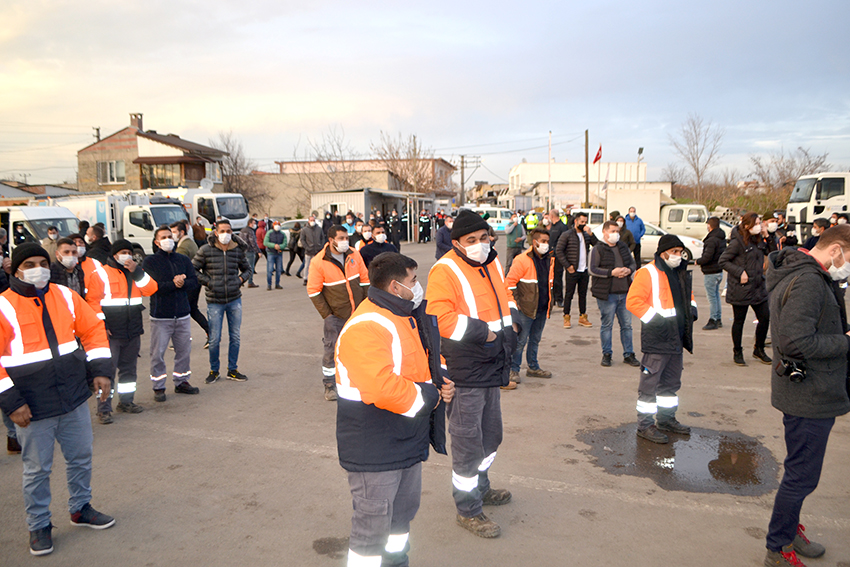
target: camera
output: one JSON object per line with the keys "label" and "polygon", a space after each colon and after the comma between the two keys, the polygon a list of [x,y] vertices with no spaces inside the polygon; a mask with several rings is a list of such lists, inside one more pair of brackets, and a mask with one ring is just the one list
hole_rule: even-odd
{"label": "camera", "polygon": [[788,377],[791,382],[799,383],[806,379],[806,369],[804,364],[799,362],[784,359],[780,361],[784,370],[782,375]]}

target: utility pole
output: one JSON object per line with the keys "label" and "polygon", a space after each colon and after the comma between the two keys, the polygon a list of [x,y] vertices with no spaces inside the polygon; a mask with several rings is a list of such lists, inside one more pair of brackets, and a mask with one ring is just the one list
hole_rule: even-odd
{"label": "utility pole", "polygon": [[549,134],[548,161],[548,197],[546,213],[552,210],[553,206],[552,199],[552,184],[551,175],[552,153],[552,133],[550,129]]}
{"label": "utility pole", "polygon": [[640,147],[638,150],[637,164],[636,169],[636,185],[635,189],[640,189],[640,177],[639,172],[640,168],[640,164],[644,148]]}
{"label": "utility pole", "polygon": [[588,207],[590,206],[589,197],[589,130],[586,129],[585,132],[585,206]]}
{"label": "utility pole", "polygon": [[100,134],[101,128],[99,127],[92,127],[92,128],[95,132],[94,136],[97,142],[101,141],[101,132]]}
{"label": "utility pole", "polygon": [[460,191],[460,206],[462,207],[465,203],[465,192],[464,188],[465,180],[465,155],[461,155],[460,158],[461,178]]}

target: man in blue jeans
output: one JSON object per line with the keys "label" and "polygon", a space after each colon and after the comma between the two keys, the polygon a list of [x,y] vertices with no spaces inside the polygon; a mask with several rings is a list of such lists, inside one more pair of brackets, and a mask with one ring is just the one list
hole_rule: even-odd
{"label": "man in blue jeans", "polygon": [[603,238],[591,249],[589,271],[592,278],[591,293],[596,298],[601,315],[602,323],[600,332],[603,354],[601,365],[609,368],[612,364],[612,332],[615,315],[618,320],[620,328],[620,338],[624,353],[624,363],[636,367],[640,365],[634,354],[632,334],[631,315],[626,306],[626,300],[629,288],[636,265],[627,245],[619,240],[620,226],[614,221],[606,221],[603,226]]}
{"label": "man in blue jeans", "polygon": [[512,357],[509,384],[501,388],[507,390],[515,389],[521,381],[519,373],[522,361],[523,348],[528,344],[526,358],[528,365],[526,377],[552,378],[551,372],[540,369],[537,357],[538,348],[546,321],[551,312],[552,300],[551,296],[554,270],[554,256],[550,250],[549,233],[544,229],[534,229],[529,236],[531,240],[530,250],[519,255],[514,259],[505,283],[513,320],[519,326],[517,347]]}
{"label": "man in blue jeans", "polygon": [[287,241],[286,234],[282,232],[280,223],[276,220],[273,224],[273,229],[266,233],[263,243],[267,251],[267,291],[272,291],[272,276],[274,273],[275,279],[275,289],[284,289],[280,285],[281,274],[283,271],[283,252],[286,248]]}
{"label": "man in blue jeans", "polygon": [[224,219],[217,222],[213,233],[209,237],[207,243],[201,247],[193,260],[198,279],[205,288],[210,331],[209,342],[210,372],[205,381],[208,385],[220,380],[220,343],[224,317],[227,317],[229,338],[227,379],[235,381],[246,381],[248,377],[238,371],[238,358],[240,343],[240,332],[242,316],[241,287],[249,278],[251,267],[245,256],[246,244],[234,235],[229,221]]}

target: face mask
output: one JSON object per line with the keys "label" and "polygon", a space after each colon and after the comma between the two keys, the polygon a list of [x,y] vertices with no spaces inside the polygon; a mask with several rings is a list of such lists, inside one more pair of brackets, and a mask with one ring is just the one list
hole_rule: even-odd
{"label": "face mask", "polygon": [[451,230],[453,226],[453,222],[446,222],[445,225],[449,230]]}
{"label": "face mask", "polygon": [[93,241],[92,238],[88,235],[87,234],[84,238],[85,242],[90,245],[94,242]]}
{"label": "face mask", "polygon": [[837,224],[842,225],[847,223],[847,220],[843,218],[839,218],[837,222]]}
{"label": "face mask", "polygon": [[623,228],[624,224],[625,223],[621,221],[617,221],[617,225],[621,228]]}
{"label": "face mask", "polygon": [[309,226],[311,226],[312,227],[316,225],[316,221],[312,220],[308,221]]}
{"label": "face mask", "polygon": [[609,233],[607,237],[607,241],[612,244],[615,244],[619,242],[620,235],[617,233],[611,232],[613,233]]}
{"label": "face mask", "polygon": [[834,264],[830,266],[829,271],[831,278],[835,281],[843,280],[850,277],[850,262],[847,262],[846,257],[844,254],[843,249],[839,248],[840,251],[844,260],[844,264],[840,267],[836,268]]}
{"label": "face mask", "polygon": [[634,217],[635,219],[636,213],[632,212],[631,212],[629,213],[629,217],[633,219]]}
{"label": "face mask", "polygon": [[217,237],[220,243],[224,245],[228,245],[231,241],[232,237],[232,233],[221,233],[217,235]]}
{"label": "face mask", "polygon": [[486,261],[490,253],[490,242],[478,242],[480,243],[473,244],[464,248],[466,253],[467,258],[475,262],[482,263]]}
{"label": "face mask", "polygon": [[397,281],[395,282],[413,293],[413,299],[407,301],[412,301],[414,309],[418,308],[421,303],[424,296],[424,291],[420,283],[417,281],[413,288],[409,288]]}
{"label": "face mask", "polygon": [[356,233],[361,233],[362,235],[362,226],[356,226],[355,229]]}
{"label": "face mask", "polygon": [[74,256],[62,256],[61,262],[65,267],[67,269],[73,269],[78,263],[78,258]]}
{"label": "face mask", "polygon": [[370,240],[372,237],[372,232],[370,231],[366,231],[368,232],[363,232],[362,235],[364,240]]}
{"label": "face mask", "polygon": [[126,262],[132,259],[132,255],[128,254],[119,254],[118,257],[117,262],[121,265],[123,266]]}
{"label": "face mask", "polygon": [[681,255],[676,256],[671,255],[664,261],[671,269],[675,269],[679,267],[681,263],[682,259]]}
{"label": "face mask", "polygon": [[819,232],[818,230],[813,229],[811,232],[811,236],[816,237],[818,237],[820,233]]}
{"label": "face mask", "polygon": [[32,285],[39,289],[43,289],[49,281],[50,277],[50,272],[49,268],[39,267],[29,269],[21,270],[23,278],[21,278],[24,282]]}
{"label": "face mask", "polygon": [[18,227],[17,230],[18,233],[21,234],[23,233],[23,229],[22,227]]}
{"label": "face mask", "polygon": [[158,243],[161,249],[166,252],[170,252],[174,249],[176,242],[171,238],[167,238],[159,241]]}
{"label": "face mask", "polygon": [[87,250],[85,246],[77,246],[78,256],[78,257],[82,258],[85,254]]}
{"label": "face mask", "polygon": [[551,223],[550,219],[546,218],[544,218],[543,221],[542,220],[544,226],[549,226]]}
{"label": "face mask", "polygon": [[274,231],[278,231],[278,233],[281,229],[280,225],[275,225],[273,228]]}
{"label": "face mask", "polygon": [[759,225],[755,225],[749,229],[750,234],[753,235],[758,235],[761,231],[761,226]]}
{"label": "face mask", "polygon": [[58,234],[48,234],[48,236],[51,240],[55,240],[58,239]]}
{"label": "face mask", "polygon": [[544,255],[548,253],[549,249],[549,244],[548,242],[546,243],[540,243],[536,245],[536,249],[539,255]]}
{"label": "face mask", "polygon": [[515,224],[517,222],[517,218],[516,217],[512,217],[511,220],[511,224]]}
{"label": "face mask", "polygon": [[375,235],[374,240],[380,244],[386,242],[387,236],[386,234],[382,233],[381,234]]}
{"label": "face mask", "polygon": [[338,252],[340,253],[344,253],[348,251],[349,249],[349,243],[346,239],[342,241],[335,241],[335,246]]}
{"label": "face mask", "polygon": [[769,233],[774,233],[777,229],[777,223],[768,223],[767,227]]}

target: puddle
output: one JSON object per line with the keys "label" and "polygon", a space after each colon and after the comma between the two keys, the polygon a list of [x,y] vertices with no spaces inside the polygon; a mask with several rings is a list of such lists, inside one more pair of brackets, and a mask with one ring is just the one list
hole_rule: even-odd
{"label": "puddle", "polygon": [[320,555],[325,555],[332,559],[340,559],[347,556],[349,541],[348,537],[339,538],[329,537],[317,539],[313,543],[313,549]]}
{"label": "puddle", "polygon": [[613,428],[580,431],[577,439],[591,446],[587,453],[595,458],[595,464],[612,474],[638,476],[652,479],[661,489],[702,493],[724,493],[747,496],[763,495],[777,488],[779,465],[771,453],[756,439],[737,432],[693,428],[690,436],[670,435],[671,443],[660,445],[636,437],[636,423]]}

